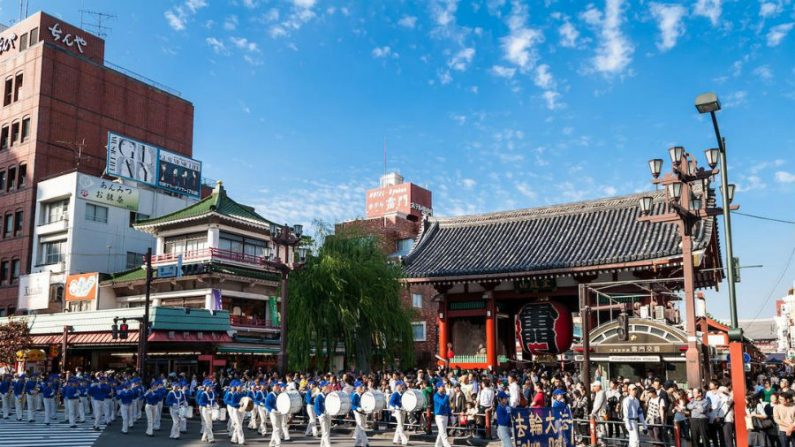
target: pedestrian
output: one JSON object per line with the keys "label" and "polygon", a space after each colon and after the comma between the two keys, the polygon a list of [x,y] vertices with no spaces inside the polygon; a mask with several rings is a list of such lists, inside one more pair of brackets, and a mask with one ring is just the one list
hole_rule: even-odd
{"label": "pedestrian", "polygon": [[719,411],[719,416],[722,420],[722,436],[726,443],[727,447],[731,447],[733,445],[734,435],[734,402],[729,389],[724,386],[719,387],[719,391],[723,396],[723,400],[722,405]]}
{"label": "pedestrian", "polygon": [[498,403],[496,411],[497,434],[501,442],[501,447],[510,447],[513,445],[511,439],[511,422],[509,402],[509,395],[503,392],[499,392],[497,396]]}
{"label": "pedestrian", "polygon": [[639,389],[636,385],[632,384],[627,388],[629,393],[622,403],[622,411],[624,419],[624,425],[628,434],[629,440],[628,447],[640,447],[640,441],[639,424],[642,424],[645,430],[646,424],[640,404],[637,397]]}
{"label": "pedestrian", "polygon": [[[435,447],[451,447],[447,436],[447,430],[449,419],[452,413],[450,407],[449,396],[447,396],[444,384],[441,380],[436,383],[437,392],[433,395],[434,417],[438,432],[435,444]],[[516,387],[518,391],[518,385]]]}
{"label": "pedestrian", "polygon": [[691,441],[693,447],[709,447],[708,425],[709,421],[710,403],[703,395],[703,391],[699,388],[692,388],[692,400],[686,405],[690,413]]}
{"label": "pedestrian", "polygon": [[793,396],[791,392],[784,392],[779,395],[780,404],[775,406],[773,410],[773,418],[778,427],[779,447],[791,447],[795,446],[795,436],[792,434],[795,429],[795,405],[793,405]]}
{"label": "pedestrian", "polygon": [[165,387],[165,379],[158,379],[156,382],[155,392],[158,398],[155,411],[154,426],[154,431],[159,431],[161,428],[161,423],[164,401],[167,391]]}

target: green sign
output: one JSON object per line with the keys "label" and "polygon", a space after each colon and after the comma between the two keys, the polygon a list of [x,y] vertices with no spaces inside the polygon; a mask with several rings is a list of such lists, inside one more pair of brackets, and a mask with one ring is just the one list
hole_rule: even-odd
{"label": "green sign", "polygon": [[91,202],[128,209],[128,210],[137,212],[139,207],[139,192],[138,188],[90,176],[80,174],[78,178],[77,193],[78,197]]}

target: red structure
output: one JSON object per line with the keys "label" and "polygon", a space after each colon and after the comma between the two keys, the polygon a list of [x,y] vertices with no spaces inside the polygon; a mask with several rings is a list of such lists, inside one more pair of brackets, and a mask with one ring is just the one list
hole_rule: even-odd
{"label": "red structure", "polygon": [[108,131],[114,132],[188,156],[192,155],[194,105],[175,94],[137,75],[108,66],[104,58],[105,40],[39,11],[0,33],[4,43],[0,49],[0,79],[3,96],[0,111],[0,215],[3,229],[0,240],[0,316],[14,313],[17,299],[18,277],[29,272],[37,183],[41,180],[75,169],[88,174],[101,175],[105,169]]}

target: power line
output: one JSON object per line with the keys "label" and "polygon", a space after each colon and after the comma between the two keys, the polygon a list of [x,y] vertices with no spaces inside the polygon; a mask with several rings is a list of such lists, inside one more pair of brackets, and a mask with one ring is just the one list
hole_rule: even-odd
{"label": "power line", "polygon": [[773,295],[789,269],[790,265],[792,261],[795,256],[795,248],[794,246],[785,265],[784,268],[775,284],[757,313],[754,318],[754,320],[758,318]]}
{"label": "power line", "polygon": [[757,219],[782,223],[793,225],[795,225],[795,221],[773,218],[762,216],[744,213],[736,211],[732,211],[732,214],[734,214]]}

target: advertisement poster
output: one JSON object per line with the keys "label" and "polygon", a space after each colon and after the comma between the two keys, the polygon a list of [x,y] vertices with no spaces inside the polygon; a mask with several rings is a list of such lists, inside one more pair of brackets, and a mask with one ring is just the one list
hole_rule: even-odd
{"label": "advertisement poster", "polygon": [[87,273],[70,275],[67,277],[65,291],[65,299],[67,302],[72,301],[83,301],[96,299],[98,291],[98,273],[95,272],[91,273]]}
{"label": "advertisement poster", "polygon": [[123,208],[137,212],[139,208],[139,200],[140,194],[138,188],[106,180],[84,175],[80,175],[78,182],[78,187],[77,194],[82,198],[86,200],[102,204]]}
{"label": "advertisement poster", "polygon": [[17,308],[21,310],[29,310],[46,309],[49,305],[50,271],[36,273],[20,276],[19,281],[18,303]]}
{"label": "advertisement poster", "polygon": [[159,171],[158,186],[162,188],[177,192],[182,194],[200,197],[201,187],[201,162],[196,160],[161,149],[159,153]]}
{"label": "advertisement poster", "polygon": [[124,136],[110,132],[108,134],[107,174],[129,179],[156,186],[157,182],[157,176],[158,148]]}

